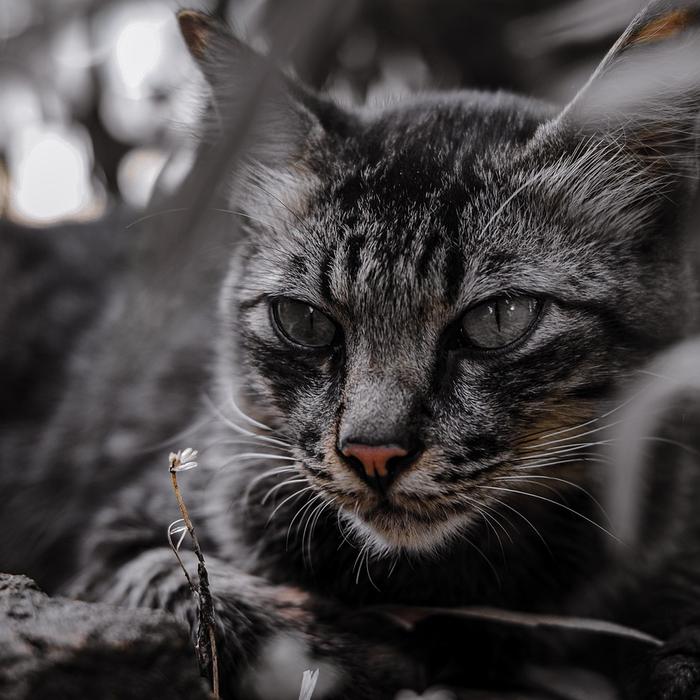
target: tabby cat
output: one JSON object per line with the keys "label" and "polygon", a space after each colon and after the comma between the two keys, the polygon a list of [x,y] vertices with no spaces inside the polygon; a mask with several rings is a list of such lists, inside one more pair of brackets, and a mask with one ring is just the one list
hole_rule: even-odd
{"label": "tabby cat", "polygon": [[[601,456],[594,450],[623,389],[654,354],[695,332],[695,280],[686,250],[686,220],[697,185],[695,128],[700,100],[697,84],[675,95],[672,85],[640,102],[611,99],[639,74],[625,72],[638,59],[648,67],[698,40],[700,3],[655,2],[635,19],[581,93],[563,110],[512,94],[468,92],[426,93],[380,107],[344,108],[276,72],[246,166],[231,183],[222,243],[227,267],[214,310],[205,273],[173,269],[168,289],[144,305],[146,291],[119,282],[75,354],[58,407],[19,480],[25,485],[53,468],[55,491],[21,516],[16,506],[2,564],[30,545],[47,558],[70,558],[55,587],[121,605],[166,607],[195,625],[194,603],[164,535],[178,514],[167,480],[167,449],[199,447],[201,467],[180,479],[206,554],[216,609],[223,693],[226,698],[296,698],[303,669],[321,670],[314,698],[391,698],[401,689],[434,685],[518,687],[525,655],[568,656],[541,639],[524,643],[497,625],[423,619],[408,633],[395,620],[411,618],[411,606],[489,606],[536,613],[581,614],[630,625],[666,641],[658,650],[588,639],[580,646],[599,653],[629,698],[700,698],[700,524],[690,510],[667,511],[662,488],[641,549],[621,559],[606,555],[611,537],[599,505]],[[211,86],[212,106],[204,140],[216,144],[227,136],[225,114],[240,100],[242,83],[266,64],[215,20],[185,10],[178,15],[183,36]],[[135,448],[184,428],[190,431],[145,454]],[[29,520],[38,534],[22,535],[18,520]],[[391,621],[373,606],[395,606]],[[55,532],[70,530],[80,535],[64,541]],[[84,513],[97,504],[98,514],[89,524]]]}

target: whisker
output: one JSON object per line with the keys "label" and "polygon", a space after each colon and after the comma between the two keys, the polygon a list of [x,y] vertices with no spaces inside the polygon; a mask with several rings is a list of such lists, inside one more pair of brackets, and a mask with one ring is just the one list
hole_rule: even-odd
{"label": "whisker", "polygon": [[233,387],[229,384],[229,400],[233,409],[238,416],[252,425],[267,431],[274,432],[271,427],[250,417],[239,407],[234,398]]}
{"label": "whisker", "polygon": [[172,213],[179,213],[183,212],[188,211],[188,208],[182,207],[174,208],[162,210],[154,212],[144,215],[129,223],[125,225],[124,230],[127,230],[139,224],[156,217]]}
{"label": "whisker", "polygon": [[257,476],[249,482],[243,497],[243,504],[247,504],[253,489],[257,484],[266,479],[278,475],[297,471],[295,466],[286,466],[282,467],[278,467],[267,471]]}
{"label": "whisker", "polygon": [[[543,443],[539,442],[535,445],[527,445],[522,449],[536,449],[558,444],[565,443],[571,440],[576,439],[597,433],[615,427],[623,421],[621,420],[597,427],[590,430],[567,437],[548,441]],[[600,444],[594,442],[592,444]]]}
{"label": "whisker", "polygon": [[266,436],[261,436],[234,423],[223,414],[220,410],[206,394],[204,397],[209,406],[222,422],[236,432],[248,436],[253,436],[260,441],[285,447],[292,447],[291,443],[279,439]]}
{"label": "whisker", "polygon": [[[124,230],[128,230],[133,227],[139,224],[160,216],[191,211],[192,207],[179,207],[177,208],[164,209],[146,214],[132,221],[124,226]],[[239,216],[253,221],[267,228],[271,228],[271,222],[257,218],[245,212],[237,210],[225,209],[214,207],[207,207],[206,210],[220,213],[224,213]]]}
{"label": "whisker", "polygon": [[517,466],[522,465],[532,465],[536,463],[545,465],[549,463],[558,463],[561,461],[575,461],[578,459],[603,459],[599,453],[595,451],[587,451],[582,448],[582,452],[573,451],[548,453],[546,452],[513,459],[510,463]]}
{"label": "whisker", "polygon": [[[191,425],[174,434],[170,437],[161,441],[147,444],[136,448],[134,454],[140,454],[149,452],[171,446],[175,443],[181,443],[185,437],[212,422],[212,418],[202,418]],[[199,450],[200,454],[204,451]]]}
{"label": "whisker", "polygon": [[293,499],[314,488],[311,484],[310,486],[304,488],[297,491],[293,494],[284,499],[281,503],[276,506],[267,520],[267,524],[269,524],[279,510],[281,508],[289,501]]}
{"label": "whisker", "polygon": [[[545,489],[551,493],[555,496],[562,499],[562,501],[568,505],[566,499],[561,492],[552,486],[548,484],[539,484],[535,481],[531,481],[531,474],[523,475],[518,477],[521,482],[525,484],[529,483]],[[493,479],[496,480],[502,480],[500,479]]]}
{"label": "whisker", "polygon": [[484,521],[487,526],[487,532],[493,532],[497,540],[501,553],[502,559],[505,563],[506,558],[502,540],[498,532],[493,524],[490,519],[490,517],[483,509],[476,505],[473,505],[477,513],[482,517]]}
{"label": "whisker", "polygon": [[222,213],[229,214],[241,217],[247,219],[264,227],[268,229],[273,225],[271,221],[261,219],[250,214],[240,210],[236,210],[213,207],[212,210],[218,213]]}
{"label": "whisker", "polygon": [[[227,469],[240,462],[249,463],[261,460],[261,457],[254,457],[250,456],[246,457],[240,457],[237,455],[234,456],[225,461],[216,468],[217,473],[223,470]],[[292,467],[296,464],[296,460],[286,457],[283,458],[280,456],[271,461],[284,461],[289,462],[288,466]],[[270,456],[264,459],[271,459]],[[249,465],[246,469],[250,469]]]}
{"label": "whisker", "polygon": [[274,449],[292,454],[292,448],[269,444],[260,440],[260,436],[253,437],[240,435],[242,436],[230,437],[217,440],[211,441],[204,447],[200,450],[200,454],[217,447],[225,446],[229,445],[234,446],[240,445],[257,446],[263,446],[267,449]]}
{"label": "whisker", "polygon": [[360,558],[364,553],[366,545],[367,544],[363,544],[360,549],[355,559],[352,569],[353,573],[357,568],[355,580],[355,584],[358,585],[359,583],[360,566],[359,565]]}
{"label": "whisker", "polygon": [[482,557],[487,564],[491,570],[496,580],[499,587],[502,587],[501,579],[495,567],[489,558],[466,534],[462,534],[461,536],[470,546],[476,550],[478,554]]}
{"label": "whisker", "polygon": [[231,457],[232,459],[236,458],[245,459],[254,459],[261,458],[279,461],[282,460],[295,462],[299,461],[293,456],[278,455],[266,453],[242,453]]}
{"label": "whisker", "polygon": [[367,575],[369,581],[373,588],[379,592],[381,592],[380,588],[376,585],[371,576],[370,570],[369,566],[370,552],[369,548],[368,548],[364,558],[365,564],[365,568]]}
{"label": "whisker", "polygon": [[603,457],[581,457],[577,455],[567,455],[565,459],[536,461],[531,463],[524,463],[513,465],[516,470],[529,470],[550,468],[554,468],[562,465],[571,464],[587,464],[587,463],[612,465],[610,460]]}
{"label": "whisker", "polygon": [[492,486],[477,486],[477,488],[489,490],[494,490],[527,496],[555,505],[568,511],[580,518],[593,525],[609,536],[613,539],[619,542],[619,538],[598,523],[579,512],[564,504],[540,495],[525,491]]}
{"label": "whisker", "polygon": [[687,444],[671,439],[658,436],[640,436],[639,441],[656,442],[666,444],[676,447],[695,456],[700,456],[700,451]]}
{"label": "whisker", "polygon": [[293,484],[308,483],[307,478],[299,478],[291,477],[275,485],[269,489],[260,501],[261,506],[265,504],[271,495],[281,488]]}
{"label": "whisker", "polygon": [[[288,525],[285,544],[285,548],[288,549],[291,532],[295,522],[303,513],[308,513],[314,503],[323,498],[323,494],[317,493],[299,508]],[[303,517],[297,529],[297,533],[303,521]],[[302,542],[302,559],[303,557],[303,540]]]}
{"label": "whisker", "polygon": [[612,437],[604,440],[593,441],[577,443],[573,443],[565,446],[561,446],[546,449],[543,454],[551,456],[565,454],[576,451],[609,444],[612,440]]}
{"label": "whisker", "polygon": [[525,521],[528,526],[533,530],[536,535],[541,541],[547,550],[547,551],[551,553],[551,549],[539,530],[527,517],[514,507],[507,503],[493,496],[490,496],[491,499],[502,507],[506,508]]}
{"label": "whisker", "polygon": [[301,544],[302,551],[302,555],[304,558],[306,534],[307,536],[307,529],[309,533],[308,546],[308,565],[311,570],[313,566],[311,548],[311,540],[314,529],[322,513],[332,502],[323,500],[312,512],[311,510],[309,517],[306,518],[306,522],[303,529]]}
{"label": "whisker", "polygon": [[340,533],[342,538],[347,545],[354,549],[356,548],[356,545],[348,539],[347,535],[343,526],[342,519],[342,512],[340,508],[338,508],[336,514],[336,519],[338,527]]}
{"label": "whisker", "polygon": [[480,237],[484,235],[491,226],[501,215],[512,201],[524,190],[538,180],[542,178],[542,173],[538,171],[515,189],[503,202],[481,230]]}
{"label": "whisker", "polygon": [[643,393],[644,388],[629,397],[611,409],[599,416],[590,419],[578,424],[553,431],[540,431],[537,433],[533,433],[528,436],[528,441],[535,437],[537,440],[544,439],[571,432],[581,429],[605,419],[616,412],[623,409],[631,402],[637,399]]}
{"label": "whisker", "polygon": [[[496,522],[509,540],[512,545],[513,541],[511,534],[494,514],[494,509],[484,503],[479,503],[477,500],[463,494],[463,498],[467,500],[468,503],[472,504],[483,517],[489,517]],[[509,523],[512,528],[512,523],[506,519]],[[486,509],[482,514],[481,509]],[[503,550],[502,542],[501,544],[501,549]],[[499,541],[500,544],[500,537],[498,537]],[[487,512],[485,511],[491,511],[491,513]]]}
{"label": "whisker", "polygon": [[493,478],[497,481],[510,480],[523,480],[527,479],[528,481],[537,480],[549,480],[558,482],[570,486],[586,495],[600,510],[609,523],[610,519],[605,509],[595,496],[582,486],[571,481],[557,477],[554,477],[546,475],[533,475],[531,474],[526,476],[507,476]]}
{"label": "whisker", "polygon": [[297,222],[301,227],[303,231],[312,234],[313,232],[308,223],[286,203],[279,197],[266,188],[259,182],[251,178],[250,184],[258,188],[262,192],[273,199],[285,209]]}

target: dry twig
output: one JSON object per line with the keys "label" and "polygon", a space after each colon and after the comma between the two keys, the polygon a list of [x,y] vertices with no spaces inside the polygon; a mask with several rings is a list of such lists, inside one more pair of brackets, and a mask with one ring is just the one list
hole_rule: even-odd
{"label": "dry twig", "polygon": [[[191,590],[197,599],[199,612],[199,623],[197,634],[196,652],[200,668],[205,676],[210,666],[213,697],[217,700],[220,698],[218,660],[215,631],[214,609],[204,557],[186,506],[182,497],[177,480],[177,473],[197,467],[197,451],[189,448],[176,453],[171,453],[169,457],[169,468],[173,489],[183,519],[171,523],[168,529],[168,539],[188,582]],[[189,533],[192,540],[194,552],[198,560],[198,584],[195,584],[187,571],[178,551],[186,533]],[[181,535],[177,543],[172,542],[175,534]]]}

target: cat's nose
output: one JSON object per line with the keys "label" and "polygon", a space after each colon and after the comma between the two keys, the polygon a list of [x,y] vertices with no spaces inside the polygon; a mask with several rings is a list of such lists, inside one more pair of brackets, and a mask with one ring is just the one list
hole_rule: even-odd
{"label": "cat's nose", "polygon": [[388,487],[398,473],[414,463],[422,450],[415,448],[410,450],[396,444],[374,445],[348,441],[340,447],[340,451],[350,465],[366,483],[384,493]]}

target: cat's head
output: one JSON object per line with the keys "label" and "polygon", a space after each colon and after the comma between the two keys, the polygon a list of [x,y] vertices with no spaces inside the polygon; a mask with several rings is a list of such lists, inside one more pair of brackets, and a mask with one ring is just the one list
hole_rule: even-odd
{"label": "cat's head", "polygon": [[[342,109],[275,72],[261,103],[266,128],[254,129],[252,155],[233,189],[230,205],[244,222],[244,241],[237,249],[222,300],[225,338],[220,359],[223,381],[255,417],[272,422],[291,444],[301,477],[376,546],[425,551],[446,540],[469,523],[523,493],[585,480],[596,429],[616,390],[653,351],[684,334],[688,321],[688,282],[681,221],[695,181],[694,128],[698,90],[671,104],[657,92],[638,101],[633,91],[618,103],[611,88],[635,59],[664,63],[654,52],[680,37],[695,37],[696,11],[662,6],[640,15],[609,55],[596,76],[564,112],[513,95],[466,92],[425,94],[382,108]],[[266,73],[263,63],[220,27],[199,15],[182,13],[182,30],[210,80],[225,140],[229,114],[246,75]]]}

